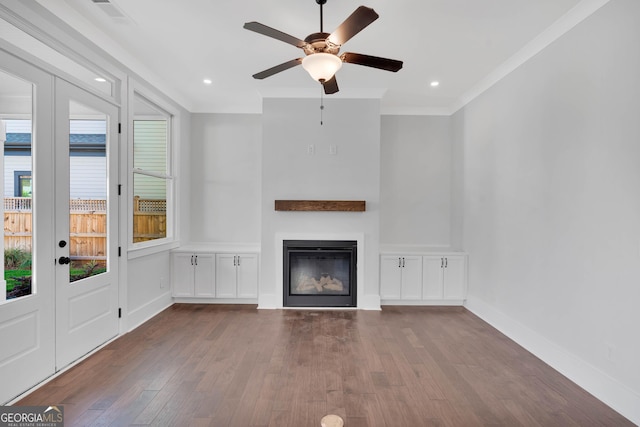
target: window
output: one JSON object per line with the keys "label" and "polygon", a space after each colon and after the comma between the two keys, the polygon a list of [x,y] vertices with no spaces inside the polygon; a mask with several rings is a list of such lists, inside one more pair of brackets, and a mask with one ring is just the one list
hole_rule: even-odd
{"label": "window", "polygon": [[138,93],[134,93],[133,112],[133,157],[132,180],[133,198],[132,202],[133,210],[132,239],[131,243],[135,246],[147,246],[154,243],[164,242],[172,237],[171,216],[171,198],[173,186],[173,177],[171,173],[171,128],[173,116]]}
{"label": "window", "polygon": [[32,179],[30,171],[14,171],[14,196],[19,197],[32,198]]}

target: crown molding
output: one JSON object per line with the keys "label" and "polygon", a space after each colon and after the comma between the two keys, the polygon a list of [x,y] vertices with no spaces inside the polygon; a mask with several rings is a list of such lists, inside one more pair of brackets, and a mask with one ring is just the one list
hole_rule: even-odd
{"label": "crown molding", "polygon": [[465,106],[512,72],[565,34],[594,13],[611,0],[582,0],[544,31],[537,36],[528,43],[515,54],[489,74],[476,85],[461,96],[459,100],[452,105],[451,110],[452,114]]}

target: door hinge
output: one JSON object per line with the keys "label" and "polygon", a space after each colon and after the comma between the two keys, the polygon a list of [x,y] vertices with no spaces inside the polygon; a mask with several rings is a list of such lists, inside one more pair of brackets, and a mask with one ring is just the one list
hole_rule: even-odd
{"label": "door hinge", "polygon": [[122,309],[120,308],[118,308],[118,318],[121,318],[122,316]]}
{"label": "door hinge", "polygon": [[118,196],[122,195],[121,194],[121,191],[122,185],[120,184],[118,184]]}
{"label": "door hinge", "polygon": [[118,134],[121,134],[121,123],[118,123]]}
{"label": "door hinge", "polygon": [[121,248],[119,245],[118,250],[118,257],[121,257]]}

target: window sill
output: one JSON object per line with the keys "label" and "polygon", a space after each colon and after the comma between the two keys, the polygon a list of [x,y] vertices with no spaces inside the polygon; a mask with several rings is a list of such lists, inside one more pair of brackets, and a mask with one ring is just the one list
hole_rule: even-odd
{"label": "window sill", "polygon": [[179,241],[171,241],[169,242],[159,243],[151,246],[139,247],[129,247],[127,254],[127,259],[134,259],[151,255],[164,252],[167,252],[180,246]]}

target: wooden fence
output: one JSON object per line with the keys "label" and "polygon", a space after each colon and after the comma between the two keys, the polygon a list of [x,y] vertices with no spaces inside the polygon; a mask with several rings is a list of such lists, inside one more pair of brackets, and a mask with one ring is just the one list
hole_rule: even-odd
{"label": "wooden fence", "polygon": [[[77,260],[88,259],[94,259],[101,260],[106,258],[106,200],[89,200],[75,199],[70,201],[70,257]],[[31,198],[4,198],[4,248],[18,248],[31,252],[32,236],[32,221]],[[162,200],[156,200],[136,198],[134,202],[134,233],[133,242],[139,242],[166,237],[166,202]]]}

